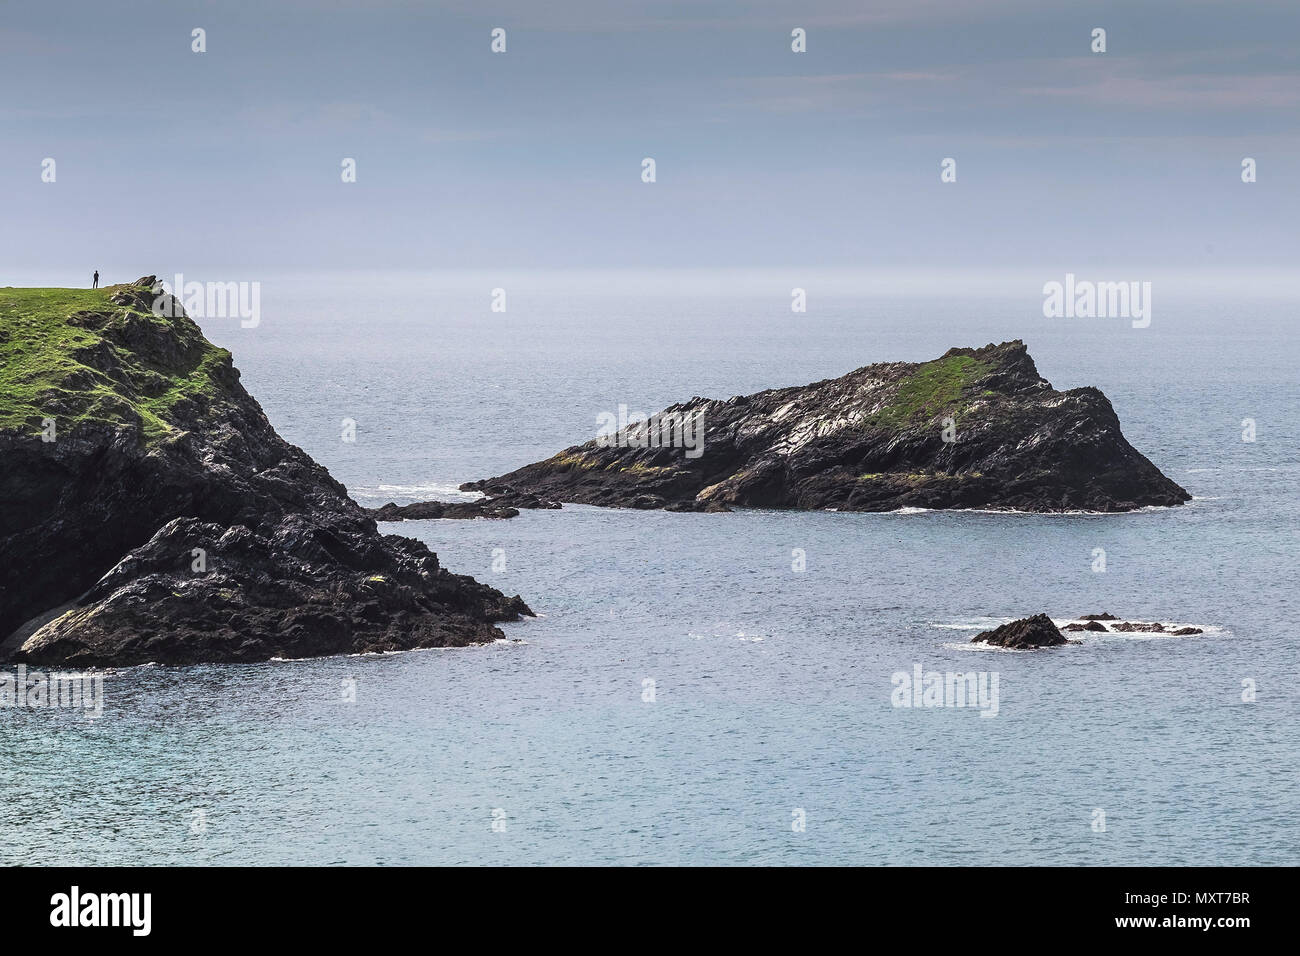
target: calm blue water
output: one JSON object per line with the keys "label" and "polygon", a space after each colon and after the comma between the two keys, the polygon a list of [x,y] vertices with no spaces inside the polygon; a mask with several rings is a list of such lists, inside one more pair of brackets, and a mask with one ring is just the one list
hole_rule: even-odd
{"label": "calm blue water", "polygon": [[[647,412],[696,394],[721,397],[833,376],[876,360],[933,358],[950,347],[1021,337],[1054,386],[1099,385],[1114,402],[1130,441],[1197,497],[1187,508],[1119,516],[775,513],[688,515],[567,507],[502,521],[411,522],[389,528],[426,541],[448,566],[523,595],[543,617],[503,628],[518,643],[388,656],[181,669],[137,668],[108,674],[101,720],[55,711],[0,711],[6,759],[0,767],[0,863],[831,863],[1252,864],[1300,862],[1296,567],[1300,423],[1295,302],[1158,298],[1152,327],[1135,331],[1119,320],[1044,320],[1036,288],[1009,298],[812,296],[809,314],[791,315],[788,288],[616,293],[510,282],[507,314],[489,313],[487,284],[385,279],[265,282],[259,329],[206,320],[281,433],[325,463],[365,504],[418,500],[549,455],[594,433],[596,415],[624,403]],[[1213,626],[1204,638],[1113,636],[1048,653],[973,651],[962,647],[979,627],[1042,610],[1060,618],[1100,610],[1141,619]],[[972,709],[891,707],[892,673],[924,669],[999,672],[999,715],[987,720]],[[340,442],[340,419],[358,422],[357,443]],[[1257,419],[1258,442],[1241,441],[1241,419]],[[357,702],[340,701],[345,678],[356,679]],[[1256,681],[1258,701],[1242,703],[1242,680]],[[807,571],[791,571],[792,549],[806,551]],[[1106,550],[1107,571],[1092,571],[1094,548]],[[790,828],[796,807],[807,815],[804,833]],[[1106,832],[1093,832],[1094,810],[1105,810]]]}

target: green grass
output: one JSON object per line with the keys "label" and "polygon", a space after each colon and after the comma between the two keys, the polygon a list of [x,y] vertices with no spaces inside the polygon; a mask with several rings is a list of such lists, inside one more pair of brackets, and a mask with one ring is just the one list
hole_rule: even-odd
{"label": "green grass", "polygon": [[865,425],[896,429],[948,415],[956,416],[967,403],[966,391],[991,369],[987,363],[966,355],[955,355],[924,363],[900,382],[891,403],[868,418]]}
{"label": "green grass", "polygon": [[[230,353],[209,343],[189,318],[161,318],[146,310],[114,304],[109,296],[127,287],[115,286],[96,290],[41,288],[0,288],[0,429],[15,429],[33,435],[40,434],[43,418],[54,418],[60,438],[90,423],[138,427],[142,442],[157,442],[177,433],[169,414],[180,401],[214,397],[221,391],[213,375],[230,363]],[[136,325],[136,338],[168,342],[179,359],[140,354],[122,344],[120,337],[127,323]],[[98,329],[71,324],[68,317],[80,312],[104,313]]]}
{"label": "green grass", "polygon": [[617,471],[637,475],[652,475],[669,473],[677,469],[669,466],[650,466],[639,462],[629,466],[617,468]]}
{"label": "green grass", "polygon": [[597,463],[589,459],[580,453],[568,455],[560,453],[551,458],[548,462],[558,468],[574,468],[582,470],[590,470],[597,467]]}

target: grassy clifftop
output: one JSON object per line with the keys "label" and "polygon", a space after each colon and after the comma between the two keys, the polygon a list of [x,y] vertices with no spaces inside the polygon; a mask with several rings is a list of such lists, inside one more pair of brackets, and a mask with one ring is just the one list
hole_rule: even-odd
{"label": "grassy clifftop", "polygon": [[148,285],[140,283],[92,290],[48,288],[0,288],[0,429],[39,435],[44,418],[54,418],[60,438],[92,423],[138,427],[143,442],[161,441],[176,432],[173,410],[184,401],[208,402],[223,392],[221,381],[231,373],[230,353],[207,342],[197,325],[188,318],[155,317],[148,305],[153,301]]}
{"label": "grassy clifftop", "polygon": [[963,354],[956,354],[919,364],[916,369],[901,381],[890,403],[866,421],[872,426],[901,429],[940,415],[955,414],[970,395],[970,389],[993,369],[991,363]]}

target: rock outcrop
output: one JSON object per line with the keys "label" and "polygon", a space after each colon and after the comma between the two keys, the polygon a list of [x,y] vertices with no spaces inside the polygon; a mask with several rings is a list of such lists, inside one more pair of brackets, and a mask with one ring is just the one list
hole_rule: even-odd
{"label": "rock outcrop", "polygon": [[1128,633],[1136,632],[1147,633],[1157,633],[1175,636],[1189,636],[1203,633],[1202,629],[1190,626],[1171,629],[1159,622],[1121,622],[1112,625],[1112,631]]}
{"label": "rock outcrop", "polygon": [[[990,631],[984,632],[972,639],[972,643],[979,642],[1014,648],[1054,646],[1079,642],[1065,639],[1061,632],[1135,633],[1153,633],[1174,636],[1190,636],[1204,633],[1203,629],[1192,626],[1187,626],[1171,629],[1158,622],[1126,622],[1108,613],[1085,615],[1057,629],[1046,613],[1015,621]],[[1100,622],[1104,620],[1113,622],[1110,628]]]}
{"label": "rock outcrop", "polygon": [[377,521],[394,521],[431,519],[470,519],[477,518],[504,519],[518,516],[520,509],[560,509],[562,504],[526,494],[488,494],[472,501],[458,502],[427,501],[401,505],[390,502],[378,508],[364,510]]}
{"label": "rock outcrop", "polygon": [[384,534],[324,468],[276,434],[257,402],[243,389],[229,353],[212,345],[177,305],[175,318],[154,315],[154,279],[148,276],[131,285],[98,290],[0,289],[0,644],[0,659],[72,666],[239,661],[484,643],[504,636],[493,624],[532,614],[522,600],[445,569],[423,543]]}
{"label": "rock outcrop", "polygon": [[465,490],[505,489],[567,502],[623,507],[699,511],[739,507],[884,511],[905,507],[1010,509],[1039,512],[1078,510],[1111,512],[1186,503],[1191,497],[1124,440],[1114,408],[1098,389],[1087,387],[1058,392],[1039,374],[1022,341],[974,349],[956,348],[930,363],[881,363],[806,386],[776,389],[724,401],[695,398],[636,423],[500,477],[464,485]]}
{"label": "rock outcrop", "polygon": [[407,520],[446,519],[472,519],[477,518],[506,519],[518,516],[519,510],[513,507],[492,504],[488,498],[467,502],[428,501],[402,505],[390,502],[378,508],[364,510],[377,521],[395,522]]}
{"label": "rock outcrop", "polygon": [[989,631],[982,632],[972,639],[971,643],[983,643],[1011,649],[1032,649],[1078,643],[1065,638],[1047,614],[1041,613],[1030,617],[1010,622]]}
{"label": "rock outcrop", "polygon": [[1089,620],[1085,623],[1073,622],[1064,626],[1061,630],[1071,632],[1083,631],[1096,632],[1108,632],[1108,628],[1098,620]]}

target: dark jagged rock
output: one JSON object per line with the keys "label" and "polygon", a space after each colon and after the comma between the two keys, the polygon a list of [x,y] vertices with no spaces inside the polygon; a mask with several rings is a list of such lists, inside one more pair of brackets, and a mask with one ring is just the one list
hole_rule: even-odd
{"label": "dark jagged rock", "polygon": [[1077,643],[1064,637],[1047,614],[1038,614],[1031,617],[1014,621],[978,635],[972,639],[972,643],[985,643],[1011,649],[1031,649]]}
{"label": "dark jagged rock", "polygon": [[1172,629],[1168,629],[1160,622],[1145,623],[1141,622],[1121,622],[1112,625],[1112,630],[1119,632],[1133,632],[1160,633],[1175,636],[1186,636],[1204,633],[1202,629],[1190,626]]}
{"label": "dark jagged rock", "polygon": [[407,520],[436,519],[467,519],[480,518],[503,519],[517,516],[519,512],[517,508],[495,505],[488,498],[474,501],[453,503],[436,501],[421,502],[400,506],[391,502],[375,509],[364,509],[374,520],[393,522]]}
{"label": "dark jagged rock", "polygon": [[449,502],[433,501],[419,502],[400,506],[391,502],[375,509],[363,509],[378,521],[394,521],[428,519],[463,519],[482,518],[503,519],[516,517],[521,509],[558,509],[562,507],[560,503],[503,488],[499,488],[482,498],[466,502]]}
{"label": "dark jagged rock", "polygon": [[[1179,505],[1191,497],[1125,441],[1113,408],[1101,391],[1088,387],[1059,392],[1040,376],[1022,341],[975,349],[955,348],[932,362],[876,364],[812,385],[771,390],[723,401],[695,397],[612,436],[603,436],[503,476],[461,486],[471,490],[507,487],[561,501],[622,507],[700,510],[709,505],[882,512],[903,507],[1012,509],[1039,512],[1070,510],[1124,511],[1150,505]],[[702,422],[703,450],[695,439],[688,423]],[[951,419],[956,441],[945,441],[945,419]]]}
{"label": "dark jagged rock", "polygon": [[494,505],[512,507],[522,510],[557,510],[562,508],[561,502],[543,497],[505,485],[477,482],[474,490],[483,492],[486,501]]}
{"label": "dark jagged rock", "polygon": [[1107,628],[1097,620],[1088,620],[1088,623],[1069,623],[1061,630],[1075,632],[1083,631],[1096,632],[1107,632]]}
{"label": "dark jagged rock", "polygon": [[731,513],[733,509],[717,501],[708,501],[704,502],[693,500],[691,501],[675,501],[664,506],[664,510],[671,512],[720,513]]}
{"label": "dark jagged rock", "polygon": [[[374,522],[320,464],[276,434],[257,402],[243,389],[229,353],[210,344],[190,318],[154,316],[153,278],[103,290],[0,290],[0,637],[0,659],[74,666],[241,661],[482,643],[503,637],[494,623],[532,614],[522,600],[441,568],[436,555],[416,540],[380,535]],[[54,441],[41,441],[46,422],[54,424]]]}
{"label": "dark jagged rock", "polygon": [[1089,623],[1085,624],[1069,624],[1062,630],[1071,631],[1087,630],[1092,631],[1107,631],[1106,627],[1098,622],[1104,620],[1114,622],[1111,626],[1112,631],[1126,633],[1136,632],[1161,633],[1177,636],[1201,634],[1204,630],[1194,627],[1185,627],[1169,630],[1161,623],[1125,622],[1110,614],[1085,615],[1078,619]]}

